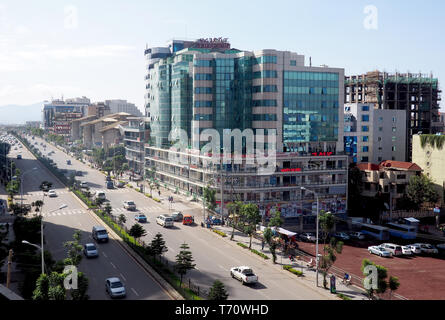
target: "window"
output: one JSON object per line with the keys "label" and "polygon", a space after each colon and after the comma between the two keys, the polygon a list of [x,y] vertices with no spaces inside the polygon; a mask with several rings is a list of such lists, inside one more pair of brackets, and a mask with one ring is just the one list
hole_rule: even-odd
{"label": "window", "polygon": [[277,92],[278,90],[277,91],[277,86],[275,85],[267,85],[263,86],[263,92]]}
{"label": "window", "polygon": [[367,126],[362,126],[362,131],[365,132],[369,132],[369,127]]}
{"label": "window", "polygon": [[369,152],[369,147],[367,146],[362,146],[362,152]]}
{"label": "window", "polygon": [[199,108],[200,107],[212,107],[212,101],[201,101],[197,100],[199,101],[195,101],[195,107]]}
{"label": "window", "polygon": [[349,112],[351,108],[348,106],[346,108],[345,106],[345,111],[348,112]]}
{"label": "window", "polygon": [[208,114],[203,115],[199,114],[195,114],[194,119],[196,121],[200,121],[198,120],[205,121],[212,121],[213,119],[212,120],[212,115]]}
{"label": "window", "polygon": [[378,137],[378,140],[379,142],[383,140],[382,139],[381,137]]}
{"label": "window", "polygon": [[368,162],[369,160],[370,159],[366,156],[367,157],[361,157],[361,162]]}
{"label": "window", "polygon": [[195,87],[195,94],[211,94],[212,92],[212,88],[210,87]]}
{"label": "window", "polygon": [[397,122],[396,121],[396,117],[393,117],[392,120],[393,123]]}
{"label": "window", "polygon": [[369,111],[369,106],[362,106],[362,111]]}
{"label": "window", "polygon": [[195,80],[212,80],[212,74],[202,73],[199,73],[195,74]]}
{"label": "window", "polygon": [[406,174],[399,174],[401,175],[397,175],[397,179],[402,180],[402,179],[406,179]]}
{"label": "window", "polygon": [[379,122],[382,122],[383,121],[383,117],[379,117]]}
{"label": "window", "polygon": [[206,60],[196,59],[198,60],[194,60],[194,66],[201,67],[211,67],[212,65],[212,61],[210,60]]}
{"label": "window", "polygon": [[255,107],[263,106],[268,107],[276,107],[277,105],[277,101],[275,100],[252,100],[252,106]]}
{"label": "window", "polygon": [[369,141],[369,137],[367,136],[363,136],[362,138],[362,142],[368,142]]}
{"label": "window", "polygon": [[290,60],[290,66],[296,66],[296,60]]}
{"label": "window", "polygon": [[262,56],[258,58],[255,58],[254,60],[254,64],[272,63],[276,64],[277,62],[277,56]]}
{"label": "window", "polygon": [[252,121],[275,121],[277,120],[276,115],[277,114],[255,114],[254,113]]}
{"label": "window", "polygon": [[258,71],[253,73],[253,77],[254,79],[263,78],[277,78],[277,71],[275,70],[265,70],[263,71]]}
{"label": "window", "polygon": [[397,128],[396,130],[396,127],[393,127],[392,130],[394,132],[396,132]]}
{"label": "window", "polygon": [[362,122],[369,122],[369,115],[362,115]]}
{"label": "window", "polygon": [[378,161],[382,161],[382,157],[378,157]]}
{"label": "window", "polygon": [[382,132],[383,131],[383,127],[379,127],[379,131]]}
{"label": "window", "polygon": [[396,146],[392,146],[392,151],[396,151]]}
{"label": "window", "polygon": [[394,135],[392,138],[393,143],[394,142],[396,141],[396,137]]}

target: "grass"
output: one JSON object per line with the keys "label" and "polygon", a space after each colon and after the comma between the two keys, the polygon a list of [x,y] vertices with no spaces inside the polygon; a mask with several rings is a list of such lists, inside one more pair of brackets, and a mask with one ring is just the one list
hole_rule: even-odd
{"label": "grass", "polygon": [[239,242],[236,244],[243,248],[248,249],[248,246],[242,243]]}
{"label": "grass", "polygon": [[337,296],[342,299],[345,300],[352,300],[351,298],[341,293],[338,293]]}
{"label": "grass", "polygon": [[300,277],[303,276],[303,272],[299,270],[294,269],[292,266],[288,265],[283,265],[283,269],[284,269]]}
{"label": "grass", "polygon": [[212,229],[212,231],[218,234],[223,237],[227,237],[227,234],[221,231],[214,229]]}
{"label": "grass", "polygon": [[[269,257],[263,253],[258,251],[259,250],[253,249],[248,250],[251,251],[253,253],[258,255],[264,259],[269,259]],[[249,249],[250,248],[246,245],[242,243],[238,242],[237,241],[237,245],[238,245],[243,248],[245,249]]]}

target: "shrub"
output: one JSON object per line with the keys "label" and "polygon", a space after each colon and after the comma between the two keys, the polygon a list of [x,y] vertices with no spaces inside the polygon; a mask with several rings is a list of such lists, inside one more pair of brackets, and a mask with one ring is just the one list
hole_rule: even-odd
{"label": "shrub", "polygon": [[267,260],[268,258],[269,260],[269,257],[263,253],[260,252],[254,249],[251,249],[250,251],[258,255]]}
{"label": "shrub", "polygon": [[214,232],[218,234],[223,237],[227,237],[226,233],[223,232],[215,229],[213,229],[213,233]]}
{"label": "shrub", "polygon": [[341,293],[340,293],[336,295],[338,296],[338,297],[344,300],[353,300],[351,298]]}
{"label": "shrub", "polygon": [[248,246],[242,243],[239,242],[236,244],[243,248],[247,249],[248,247]]}
{"label": "shrub", "polygon": [[292,266],[288,265],[283,265],[283,269],[284,269],[300,277],[303,276],[303,272],[299,270],[294,269]]}
{"label": "shrub", "polygon": [[153,197],[152,198],[153,200],[160,203],[162,201],[160,199]]}

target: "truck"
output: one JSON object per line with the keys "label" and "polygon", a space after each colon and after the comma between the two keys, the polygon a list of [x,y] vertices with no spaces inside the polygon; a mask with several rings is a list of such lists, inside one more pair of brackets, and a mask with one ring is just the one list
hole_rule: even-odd
{"label": "truck", "polygon": [[258,282],[258,276],[254,274],[251,268],[247,266],[240,266],[238,267],[234,267],[230,269],[230,273],[232,277],[233,278],[237,279],[243,283],[241,284],[253,284]]}

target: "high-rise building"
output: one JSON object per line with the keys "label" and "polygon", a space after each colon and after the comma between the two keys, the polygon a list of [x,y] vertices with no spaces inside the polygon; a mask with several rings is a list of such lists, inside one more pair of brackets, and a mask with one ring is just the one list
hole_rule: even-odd
{"label": "high-rise building", "polygon": [[104,104],[109,108],[111,114],[120,113],[122,112],[127,113],[131,115],[139,117],[143,116],[142,112],[137,108],[135,104],[127,102],[126,100],[118,100],[114,99],[116,100],[105,100]]}
{"label": "high-rise building", "polygon": [[[338,68],[305,66],[303,55],[287,51],[263,50],[255,52],[232,49],[226,39],[217,38],[192,41],[173,40],[166,48],[146,49],[147,62],[146,113],[150,120],[150,140],[146,145],[146,166],[156,167],[156,175],[164,184],[201,195],[206,185],[217,190],[217,199],[221,199],[221,188],[225,203],[236,199],[258,203],[263,214],[269,215],[271,208],[279,206],[284,217],[300,217],[303,213],[311,212],[315,204],[313,195],[300,187],[304,187],[320,194],[321,208],[339,213],[346,211],[347,157],[344,153],[343,134],[344,69]],[[266,140],[263,147],[268,153],[276,143],[276,164],[271,174],[261,175],[258,164],[249,164],[246,156],[240,164],[234,161],[234,150],[228,150],[232,158],[228,163],[207,166],[208,154],[200,154],[200,150],[207,142],[198,138],[207,129],[214,129],[219,133],[221,146],[225,137],[236,129],[242,131],[252,129],[256,135],[263,129],[266,136],[276,132],[276,141]],[[170,133],[180,128],[187,134],[186,153],[172,148]],[[243,157],[248,150],[249,144],[247,140],[242,142]],[[172,157],[182,158],[187,164],[170,161]],[[259,148],[258,140],[254,148]]]}
{"label": "high-rise building", "polygon": [[379,163],[384,160],[389,160],[404,161],[406,153],[406,112],[403,110],[375,109],[374,104],[354,103],[346,103],[344,117],[344,139],[345,151],[350,157],[350,161],[354,163],[370,162],[375,163]]}
{"label": "high-rise building", "polygon": [[412,136],[420,132],[425,134],[441,132],[443,127],[439,119],[439,101],[441,100],[438,79],[427,75],[406,73],[404,74],[399,73],[391,74],[386,72],[375,71],[360,75],[347,76],[345,79],[345,97],[346,103],[373,103],[377,109],[404,110],[406,113],[406,151],[405,161],[411,161],[412,145]]}

